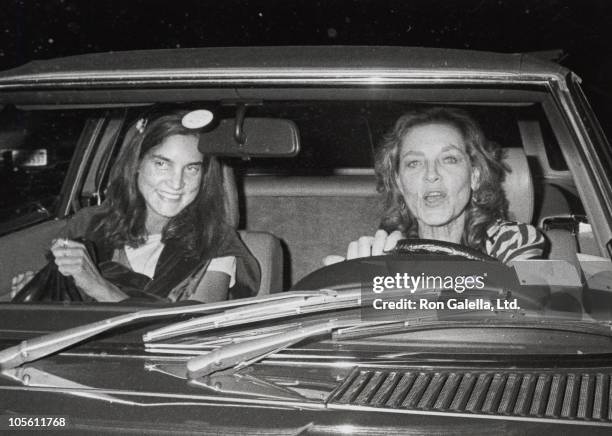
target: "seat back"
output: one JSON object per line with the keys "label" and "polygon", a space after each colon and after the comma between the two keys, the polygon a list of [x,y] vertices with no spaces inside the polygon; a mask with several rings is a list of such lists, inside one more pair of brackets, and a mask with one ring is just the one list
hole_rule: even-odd
{"label": "seat back", "polygon": [[504,162],[510,168],[510,172],[506,174],[506,177],[502,185],[509,204],[509,218],[513,220],[525,223],[531,223],[533,218],[534,208],[534,190],[531,173],[526,155],[522,148],[506,148]]}
{"label": "seat back", "polygon": [[[522,148],[506,149],[506,162],[511,170],[504,183],[504,189],[509,202],[509,218],[522,222],[531,223],[534,218],[534,190],[531,173],[529,169],[525,153]],[[574,234],[564,229],[552,229],[544,231],[550,245],[547,257],[552,260],[563,260],[568,262],[580,271],[580,267],[577,255],[577,242]],[[542,225],[542,221],[548,214],[563,213],[562,211],[569,210],[568,203],[557,188],[545,184],[539,196],[538,221],[535,225]]]}
{"label": "seat back", "polygon": [[248,229],[254,229],[272,232],[284,241],[285,254],[285,285],[289,286],[311,272],[323,266],[322,259],[329,254],[346,254],[347,243],[361,235],[372,234],[377,229],[383,212],[381,197],[376,188],[374,173],[365,175],[297,176],[248,176],[244,178],[245,206],[242,216]]}
{"label": "seat back", "polygon": [[265,295],[283,291],[283,255],[280,240],[270,233],[265,232],[241,230],[239,233],[242,240],[259,263],[261,270],[261,280],[259,289],[257,295]]}
{"label": "seat back", "polygon": [[[261,272],[261,280],[258,295],[265,295],[271,293],[283,291],[283,251],[281,245],[280,240],[272,234],[268,232],[245,230],[241,230],[239,233],[242,240],[259,264]],[[222,164],[222,170],[224,193],[224,205],[226,209],[227,221],[232,227],[237,228],[239,223],[239,211],[238,194],[233,169],[227,165]]]}

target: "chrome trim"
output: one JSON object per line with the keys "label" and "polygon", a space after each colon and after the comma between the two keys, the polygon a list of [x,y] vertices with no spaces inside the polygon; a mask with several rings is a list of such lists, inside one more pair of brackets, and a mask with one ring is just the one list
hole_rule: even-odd
{"label": "chrome trim", "polygon": [[[427,371],[435,369],[437,364],[433,362],[427,365],[414,361],[407,361],[401,362],[395,361],[389,362],[389,360],[382,362],[377,362],[374,360],[361,359],[354,357],[355,361],[349,361],[350,357],[340,357],[336,356],[335,361],[330,357],[329,362],[324,361],[320,362],[312,361],[295,361],[281,360],[275,361],[263,360],[257,365],[294,367],[297,366],[303,368],[304,366],[320,368],[343,369],[352,368],[356,366],[366,366],[370,369],[389,369],[390,365],[397,369],[412,368],[418,363],[419,370]],[[288,356],[285,355],[273,358],[286,359]],[[269,359],[273,356],[269,356],[265,359]]]}
{"label": "chrome trim", "polygon": [[[300,401],[291,402],[286,400],[279,401],[275,400],[250,399],[219,396],[154,392],[145,391],[141,392],[125,391],[117,389],[93,389],[97,394],[118,396],[154,398],[175,399],[198,401],[209,401],[212,403],[202,403],[202,405],[227,406],[229,403],[233,406],[242,405],[249,407],[276,407],[286,409],[292,409],[323,410],[327,407],[319,401],[314,402]],[[25,391],[60,393],[72,394],[81,393],[91,393],[92,389],[74,389],[43,387],[15,386],[0,386],[0,390],[11,391]],[[151,404],[135,403],[135,405],[142,406],[164,406],[176,404],[175,403],[155,403]]]}
{"label": "chrome trim", "polygon": [[0,90],[13,90],[54,87],[65,89],[85,86],[100,87],[120,85],[127,88],[139,85],[150,85],[174,87],[208,84],[223,84],[227,86],[237,85],[270,84],[296,85],[323,84],[383,85],[412,83],[417,84],[463,84],[476,82],[486,84],[530,84],[554,81],[562,82],[564,78],[561,74],[541,73],[531,73],[527,74],[480,70],[458,70],[441,72],[437,70],[421,70],[411,72],[399,69],[399,71],[370,69],[361,71],[350,69],[315,69],[311,70],[291,69],[280,71],[265,69],[232,70],[218,69],[192,70],[166,70],[151,72],[132,72],[119,70],[112,73],[51,73],[36,75],[16,76],[0,81]]}

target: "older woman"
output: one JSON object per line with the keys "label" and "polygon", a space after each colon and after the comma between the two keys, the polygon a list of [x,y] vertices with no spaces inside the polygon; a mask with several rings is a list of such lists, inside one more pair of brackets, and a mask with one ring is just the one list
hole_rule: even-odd
{"label": "older woman", "polygon": [[535,227],[527,224],[508,221],[506,217],[508,203],[501,186],[506,170],[502,162],[502,150],[494,143],[487,141],[477,123],[462,110],[439,107],[411,111],[401,116],[387,135],[375,158],[379,190],[386,195],[386,212],[374,237],[363,237],[349,244],[347,258],[379,255],[393,248],[399,239],[408,238],[433,239],[460,244],[479,250],[506,263],[519,259],[541,257],[545,248],[545,238]]}
{"label": "older woman", "polygon": [[[259,275],[258,264],[239,239],[235,231],[226,224],[221,170],[216,158],[204,156],[198,149],[200,130],[205,120],[199,121],[197,113],[177,112],[140,119],[127,146],[122,150],[113,169],[105,203],[101,206],[81,210],[69,222],[61,238],[54,242],[51,249],[60,273],[73,278],[77,286],[88,298],[99,301],[119,301],[132,297],[160,300],[192,299],[207,302],[227,299],[230,288],[233,297],[250,295],[258,289]],[[80,238],[93,242],[96,253],[95,262],[82,242]],[[14,279],[15,288],[21,287],[24,276]]]}

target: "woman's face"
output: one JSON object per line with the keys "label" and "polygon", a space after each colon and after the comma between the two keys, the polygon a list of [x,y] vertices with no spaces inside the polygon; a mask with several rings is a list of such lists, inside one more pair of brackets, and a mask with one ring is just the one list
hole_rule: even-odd
{"label": "woman's face", "polygon": [[446,226],[463,214],[471,196],[471,191],[477,187],[478,175],[471,165],[462,134],[453,126],[441,123],[416,125],[406,133],[401,144],[399,160],[399,168],[396,181],[408,208],[416,218],[419,224],[434,227]]}
{"label": "woman's face", "polygon": [[202,174],[203,155],[198,150],[198,137],[189,135],[173,135],[168,137],[159,144],[148,151],[140,162],[137,181],[137,186],[145,201],[149,220],[156,218],[166,220],[177,215],[195,199],[199,191]]}

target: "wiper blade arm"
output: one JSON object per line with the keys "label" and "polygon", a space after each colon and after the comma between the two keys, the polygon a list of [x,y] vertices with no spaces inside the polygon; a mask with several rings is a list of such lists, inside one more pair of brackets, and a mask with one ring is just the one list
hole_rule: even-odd
{"label": "wiper blade arm", "polygon": [[[611,326],[593,325],[589,323],[559,320],[529,320],[521,319],[520,323],[513,324],[510,320],[521,312],[512,310],[499,310],[490,314],[483,313],[484,318],[480,320],[462,320],[461,315],[473,315],[482,312],[477,310],[465,310],[441,320],[437,315],[421,317],[400,322],[384,320],[366,322],[358,318],[334,319],[326,322],[304,325],[298,328],[238,343],[227,345],[201,356],[195,357],[187,362],[187,375],[191,380],[231,368],[235,372],[268,356],[305,339],[331,332],[333,340],[351,339],[368,336],[390,334],[421,329],[442,328],[455,328],[464,326],[483,327],[495,327],[506,326],[518,328],[532,328],[574,331],[590,334],[612,336]],[[505,315],[503,319],[494,319]]]}
{"label": "wiper blade arm", "polygon": [[357,307],[361,306],[361,289],[351,289],[349,290],[324,290],[304,295],[297,293],[282,301],[273,301],[227,310],[221,313],[209,315],[177,323],[148,332],[143,335],[143,341],[148,342],[196,332],[200,332],[223,327],[242,325],[253,322],[280,318],[307,313],[344,308]]}
{"label": "wiper blade arm", "polygon": [[565,331],[612,337],[612,329],[610,325],[559,319],[529,319],[523,316],[518,323],[512,316],[518,313],[514,310],[497,310],[494,315],[508,315],[512,317],[491,318],[491,314],[483,313],[484,319],[462,319],[462,315],[468,314],[472,315],[481,313],[476,311],[463,311],[455,313],[451,316],[447,314],[443,320],[436,315],[403,321],[392,322],[382,325],[357,325],[335,331],[331,337],[335,340],[350,340],[374,336],[439,328],[475,327],[482,328],[501,328],[505,327],[514,328],[549,330]]}
{"label": "wiper blade arm", "polygon": [[296,329],[269,336],[235,344],[225,346],[201,356],[195,357],[187,362],[187,375],[191,380],[230,368],[238,370],[264,358],[273,353],[296,343],[304,339],[331,332],[335,328],[354,325],[360,322],[359,318],[346,320],[332,320],[322,323],[317,323],[300,327]]}
{"label": "wiper blade arm", "polygon": [[[147,310],[121,315],[92,323],[41,336],[30,340],[23,341],[19,344],[0,351],[0,370],[8,369],[17,367],[25,363],[39,359],[112,329],[135,321],[150,318],[163,317],[194,313],[207,312],[232,307],[281,300],[295,296],[286,294],[280,294],[263,298],[258,297],[215,303]],[[316,295],[316,292],[302,292],[295,295]]]}

